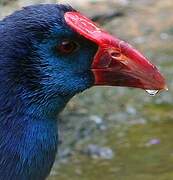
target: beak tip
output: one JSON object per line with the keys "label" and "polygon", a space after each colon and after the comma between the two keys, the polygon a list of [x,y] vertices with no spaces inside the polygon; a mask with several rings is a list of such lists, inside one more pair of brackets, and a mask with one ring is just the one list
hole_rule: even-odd
{"label": "beak tip", "polygon": [[165,83],[163,90],[168,91],[169,90],[167,85]]}

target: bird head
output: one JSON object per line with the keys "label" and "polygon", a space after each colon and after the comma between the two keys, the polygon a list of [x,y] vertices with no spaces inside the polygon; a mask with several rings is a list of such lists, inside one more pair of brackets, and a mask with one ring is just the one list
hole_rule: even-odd
{"label": "bird head", "polygon": [[5,28],[1,29],[3,36],[0,41],[5,45],[1,49],[1,53],[5,58],[4,67],[8,67],[8,78],[12,83],[14,89],[24,94],[23,97],[31,97],[35,96],[40,101],[46,100],[46,104],[51,104],[50,101],[59,97],[70,97],[94,85],[100,85],[123,86],[155,90],[160,90],[165,88],[165,80],[154,65],[149,62],[144,56],[128,44],[112,36],[97,26],[87,18],[74,10],[69,6],[50,4],[25,7],[21,10],[14,13],[3,20],[1,26],[5,23]]}
{"label": "bird head", "polygon": [[77,32],[86,38],[94,42],[98,45],[98,50],[95,56],[94,56],[91,68],[95,78],[94,85],[102,85],[121,86],[132,87],[151,90],[158,90],[167,89],[164,78],[163,77],[155,66],[149,62],[149,60],[145,57],[137,50],[127,43],[117,38],[110,35],[110,34],[103,30],[90,20],[84,16],[77,12],[69,12],[65,14],[65,18],[68,25]]}

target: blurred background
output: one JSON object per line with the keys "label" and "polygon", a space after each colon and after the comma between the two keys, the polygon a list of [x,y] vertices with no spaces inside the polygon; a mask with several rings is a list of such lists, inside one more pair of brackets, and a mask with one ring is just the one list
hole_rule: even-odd
{"label": "blurred background", "polygon": [[155,63],[166,77],[169,89],[169,91],[161,93],[154,97],[150,97],[146,92],[141,90],[115,87],[93,88],[73,98],[61,116],[60,126],[59,124],[61,146],[54,167],[48,180],[116,180],[152,180],[155,178],[158,180],[173,180],[173,77],[173,0],[72,0],[0,0],[0,18],[2,18],[15,10],[28,5],[40,3],[68,3],[102,25],[106,29],[113,34],[135,46]]}

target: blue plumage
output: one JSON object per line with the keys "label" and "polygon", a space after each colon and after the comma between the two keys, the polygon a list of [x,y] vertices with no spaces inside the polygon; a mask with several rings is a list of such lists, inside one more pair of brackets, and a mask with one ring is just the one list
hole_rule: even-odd
{"label": "blue plumage", "polygon": [[[68,11],[74,11],[70,6],[45,4],[27,7],[10,15],[0,22],[0,114],[0,179],[11,180],[44,180],[48,175],[54,162],[57,149],[58,136],[57,133],[57,114],[60,113],[72,96],[92,86],[93,84],[93,76],[90,70],[92,59],[97,50],[97,46],[93,43],[83,38],[69,28],[64,20],[64,13]],[[64,40],[68,40],[77,42],[79,47],[72,53],[68,54],[62,54],[57,50],[57,46],[61,44]]]}

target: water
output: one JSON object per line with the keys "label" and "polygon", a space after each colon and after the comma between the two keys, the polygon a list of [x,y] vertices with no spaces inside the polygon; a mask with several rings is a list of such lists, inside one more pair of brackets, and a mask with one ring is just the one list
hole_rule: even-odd
{"label": "water", "polygon": [[[150,180],[156,179],[161,180],[173,180],[173,175],[172,171],[173,167],[173,158],[172,151],[173,147],[172,138],[173,134],[172,127],[173,129],[173,124],[171,120],[166,120],[163,122],[154,123],[150,122],[145,124],[138,124],[130,126],[126,129],[122,124],[119,128],[115,128],[115,127],[108,132],[105,132],[106,136],[105,142],[108,147],[110,147],[115,154],[112,158],[107,160],[103,159],[99,159],[92,158],[77,152],[72,156],[68,162],[62,165],[58,168],[55,168],[56,174],[49,177],[49,180],[59,180],[57,179],[66,180],[95,180],[99,179],[108,180]],[[118,133],[124,133],[124,135],[120,137]],[[104,132],[100,137],[104,138]]]}
{"label": "water", "polygon": [[160,90],[144,90],[151,96],[155,96],[159,91]]}

